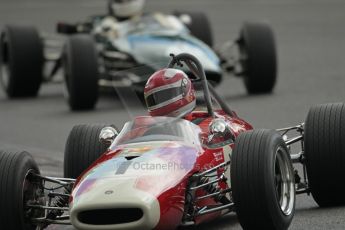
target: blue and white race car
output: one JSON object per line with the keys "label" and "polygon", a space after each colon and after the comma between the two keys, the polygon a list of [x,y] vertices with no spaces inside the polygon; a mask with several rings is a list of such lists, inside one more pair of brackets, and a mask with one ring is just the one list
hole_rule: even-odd
{"label": "blue and white race car", "polygon": [[220,83],[224,75],[230,73],[234,75],[243,77],[247,93],[269,93],[273,90],[277,77],[277,67],[275,41],[273,32],[267,24],[259,23],[244,23],[237,38],[214,49],[212,32],[208,19],[204,13],[196,12],[176,12],[170,15],[159,13],[145,14],[125,20],[119,20],[110,14],[91,17],[84,22],[75,24],[57,23],[57,32],[69,36],[49,37],[40,35],[34,27],[7,25],[1,33],[1,72],[1,81],[9,98],[36,96],[42,82],[52,81],[61,67],[64,71],[69,105],[72,110],[84,110],[94,108],[98,98],[100,87],[110,87],[135,86],[139,93],[147,79],[142,72],[138,73],[138,69],[142,70],[144,65],[151,72],[162,67],[170,58],[171,53],[177,54],[185,52],[191,53],[199,59],[204,67],[208,79],[215,85]]}

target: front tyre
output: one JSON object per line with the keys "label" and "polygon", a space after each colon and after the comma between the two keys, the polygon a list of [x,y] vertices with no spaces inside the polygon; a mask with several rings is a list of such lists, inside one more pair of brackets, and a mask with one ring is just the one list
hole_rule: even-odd
{"label": "front tyre", "polygon": [[66,143],[64,157],[64,176],[68,178],[76,178],[94,162],[98,158],[106,151],[109,146],[100,143],[99,138],[100,133],[103,128],[108,125],[78,125],[74,126],[69,135]]}
{"label": "front tyre", "polygon": [[342,103],[337,103],[335,104],[325,104],[312,107],[309,111],[305,124],[304,144],[305,148],[306,164],[309,186],[314,199],[320,207],[325,207],[330,206],[345,205],[345,185],[344,181],[345,169],[345,105]]}
{"label": "front tyre", "polygon": [[279,134],[271,130],[255,130],[243,133],[239,135],[235,142],[235,146],[232,154],[231,173],[231,184],[236,211],[241,225],[245,229],[275,229],[279,230],[288,228],[294,215],[295,209],[295,192],[294,175],[291,160],[285,143]]}
{"label": "front tyre", "polygon": [[64,62],[65,79],[67,88],[68,98],[68,102],[71,110],[90,110],[94,108],[98,98],[98,81],[99,77],[98,68],[98,58],[94,40],[91,36],[84,34],[79,34],[69,37],[65,46],[63,62]]}
{"label": "front tyre", "polygon": [[32,97],[37,96],[40,87],[43,79],[42,70],[43,72],[43,45],[38,33],[34,27],[24,26],[20,26],[6,25],[0,36],[0,79],[2,85],[6,93],[9,98],[28,97]]}
{"label": "front tyre", "polygon": [[245,23],[242,28],[240,34],[240,38],[238,42],[240,55],[240,63],[242,67],[242,73],[247,91],[250,94],[271,93],[275,85],[277,76],[277,59],[275,41],[274,35],[272,29],[267,24],[257,23]]}
{"label": "front tyre", "polygon": [[[24,205],[34,200],[39,200],[35,198],[40,194],[43,196],[43,190],[40,181],[34,178],[33,174],[40,174],[38,167],[31,155],[26,152],[22,151],[17,152],[13,151],[0,151],[0,202],[2,211],[0,213],[0,223],[1,229],[12,230],[31,230],[36,229],[36,226],[30,222],[30,218],[37,217],[42,217],[44,213],[33,212],[33,210],[27,209]],[[31,216],[34,214],[39,216]]]}

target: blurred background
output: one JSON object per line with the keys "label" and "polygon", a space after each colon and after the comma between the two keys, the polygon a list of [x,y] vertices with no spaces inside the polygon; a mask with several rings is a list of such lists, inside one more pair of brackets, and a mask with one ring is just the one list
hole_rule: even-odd
{"label": "blurred background", "polygon": [[[277,46],[279,67],[277,85],[272,95],[248,96],[241,79],[226,77],[217,90],[238,114],[258,128],[278,128],[303,122],[311,105],[320,103],[345,101],[345,1],[341,0],[196,0],[147,0],[145,11],[170,13],[175,10],[198,11],[206,12],[210,20],[214,35],[216,45],[237,37],[240,27],[244,21],[265,21],[270,23],[275,33]],[[62,175],[63,154],[66,138],[73,125],[88,123],[112,123],[120,128],[129,119],[129,115],[120,100],[110,96],[101,96],[96,110],[89,112],[70,112],[63,96],[63,84],[48,84],[42,86],[39,97],[35,99],[24,99],[8,100],[4,93],[0,90],[0,148],[15,148],[24,149],[32,153],[42,168],[43,173],[51,175]],[[40,32],[54,33],[56,22],[61,21],[72,23],[85,20],[89,16],[106,12],[106,0],[0,0],[0,29],[6,24],[36,25]],[[302,194],[297,201],[297,212],[290,229],[345,229],[345,208],[319,209],[313,199]],[[241,229],[234,214],[200,227],[206,229]],[[50,229],[63,229],[53,225]]]}

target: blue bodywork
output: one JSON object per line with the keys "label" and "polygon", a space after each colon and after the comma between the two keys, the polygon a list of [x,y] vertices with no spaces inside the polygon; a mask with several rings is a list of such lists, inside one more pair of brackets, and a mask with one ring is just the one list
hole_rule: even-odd
{"label": "blue bodywork", "polygon": [[115,50],[126,53],[132,56],[135,61],[139,64],[143,64],[151,67],[155,69],[161,68],[172,59],[168,56],[172,53],[176,55],[183,52],[191,53],[199,59],[203,65],[206,72],[221,74],[222,70],[220,66],[220,60],[214,51],[204,43],[190,34],[190,32],[184,24],[174,16],[170,15],[152,14],[154,15],[146,15],[141,17],[140,20],[132,20],[120,22],[118,27],[121,35],[112,39],[107,38],[108,45]]}

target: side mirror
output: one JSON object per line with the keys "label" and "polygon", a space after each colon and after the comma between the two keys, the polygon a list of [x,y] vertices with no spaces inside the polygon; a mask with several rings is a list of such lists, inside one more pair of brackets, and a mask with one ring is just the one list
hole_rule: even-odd
{"label": "side mirror", "polygon": [[102,129],[99,136],[99,141],[103,144],[107,145],[111,145],[111,144],[118,135],[118,132],[114,127],[108,126]]}
{"label": "side mirror", "polygon": [[216,118],[210,123],[209,128],[209,134],[208,141],[211,142],[214,137],[222,137],[226,139],[230,137],[231,138],[233,139],[233,135],[231,131],[231,129],[229,125],[224,119],[220,118]]}

